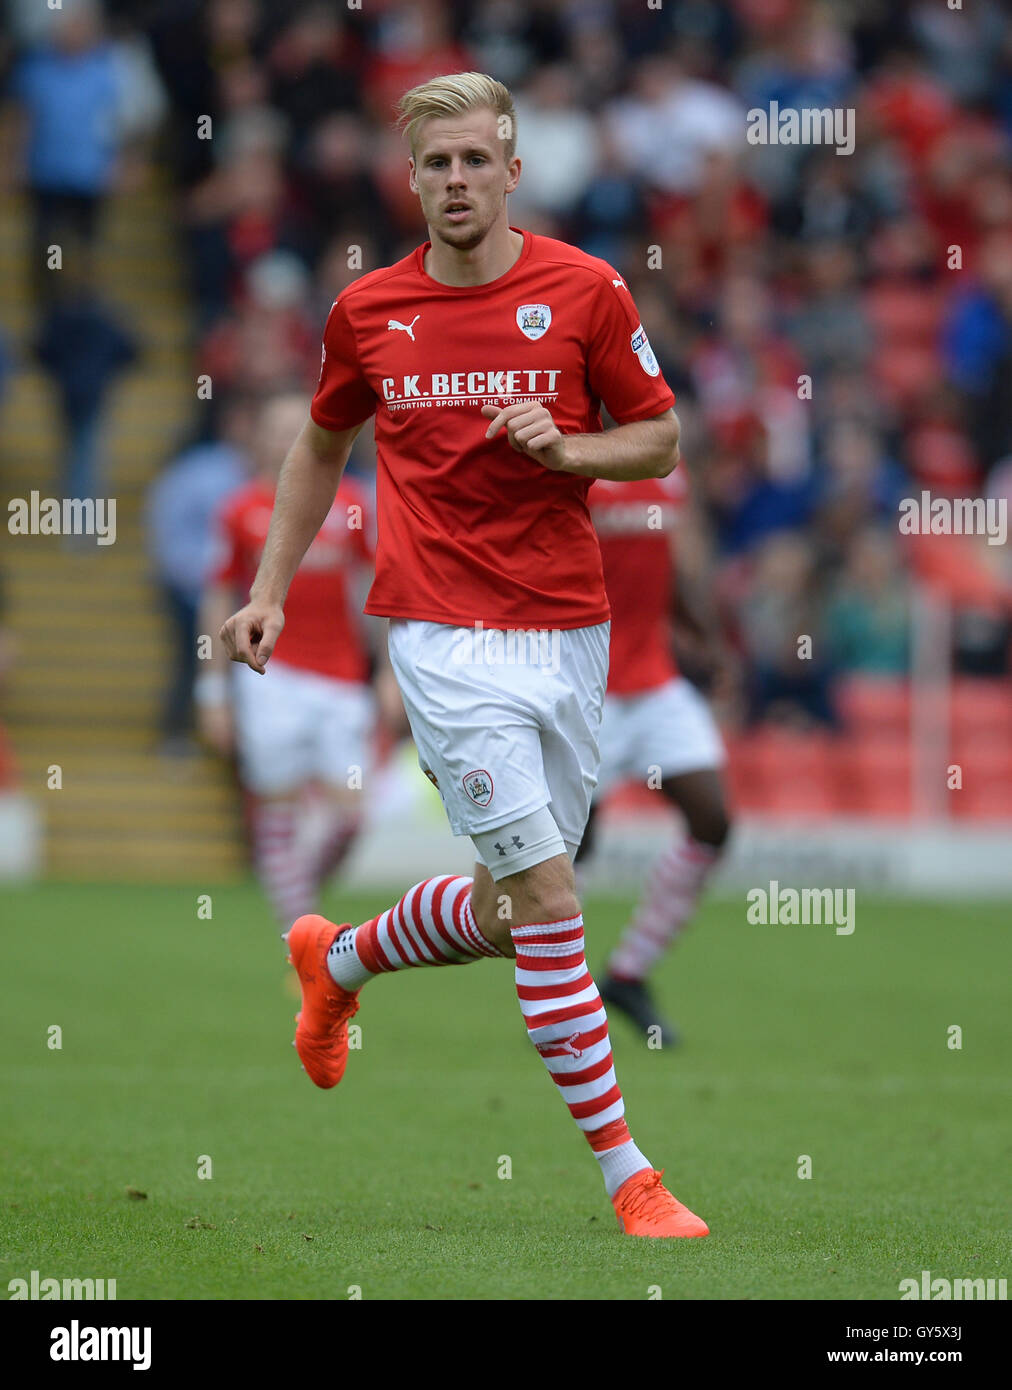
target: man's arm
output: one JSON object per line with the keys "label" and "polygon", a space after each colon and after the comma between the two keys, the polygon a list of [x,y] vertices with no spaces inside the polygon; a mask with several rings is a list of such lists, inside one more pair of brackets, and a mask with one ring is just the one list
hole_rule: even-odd
{"label": "man's arm", "polygon": [[[212,643],[210,657],[199,662],[193,690],[198,730],[207,743],[220,754],[227,755],[233,747],[233,731],[228,682],[227,665]],[[202,635],[219,631],[228,618],[235,598],[231,585],[211,582],[202,592],[197,619],[197,634]]]}
{"label": "man's arm", "polygon": [[347,430],[335,432],[324,429],[309,419],[296,439],[281,470],[272,517],[259,568],[250,591],[250,602],[226,621],[218,633],[230,658],[247,664],[261,675],[284,625],[283,605],[295,572],[331,508],[355,438],[365,422]]}
{"label": "man's arm", "polygon": [[501,428],[506,427],[511,446],[552,470],[570,472],[583,477],[622,481],[668,476],[679,462],[680,423],[673,409],[645,421],[638,421],[596,433],[563,435],[556,427],[549,411],[541,404],[518,403],[502,408],[484,406],[481,413],[491,420],[485,438],[492,438]]}

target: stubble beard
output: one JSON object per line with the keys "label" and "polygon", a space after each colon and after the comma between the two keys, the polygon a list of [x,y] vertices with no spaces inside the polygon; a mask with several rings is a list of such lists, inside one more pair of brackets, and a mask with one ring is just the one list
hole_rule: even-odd
{"label": "stubble beard", "polygon": [[436,235],[445,245],[461,251],[468,251],[480,245],[487,235],[492,225],[491,221],[472,229],[459,229],[452,227],[444,229],[436,229]]}

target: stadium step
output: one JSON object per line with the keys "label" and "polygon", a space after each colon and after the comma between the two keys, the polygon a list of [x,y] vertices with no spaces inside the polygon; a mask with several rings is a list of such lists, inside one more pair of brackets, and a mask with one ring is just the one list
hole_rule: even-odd
{"label": "stadium step", "polygon": [[[112,389],[106,423],[106,493],[117,502],[115,543],[74,551],[58,536],[5,536],[0,573],[3,607],[0,621],[12,637],[15,659],[0,696],[0,718],[13,748],[20,785],[40,806],[46,830],[45,870],[67,880],[226,881],[246,872],[240,808],[231,770],[204,752],[177,758],[159,756],[159,716],[172,670],[174,639],[145,553],[144,502],[148,485],[190,427],[196,387],[183,273],[174,237],[173,192],[153,175],[148,187],[112,201],[106,213],[97,265],[103,292],[138,339],[141,359]],[[37,320],[29,276],[29,222],[25,199],[11,195],[0,206],[0,271],[5,285],[2,327],[18,363],[0,410],[0,466],[6,504],[13,498],[60,497],[61,428],[57,397],[47,377],[33,364],[30,347]],[[53,765],[59,766],[60,789],[51,787]]]}

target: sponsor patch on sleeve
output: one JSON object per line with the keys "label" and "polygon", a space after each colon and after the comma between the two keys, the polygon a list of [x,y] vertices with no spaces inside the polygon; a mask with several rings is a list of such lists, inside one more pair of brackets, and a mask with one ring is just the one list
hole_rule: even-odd
{"label": "sponsor patch on sleeve", "polygon": [[659,376],[660,367],[643,327],[640,323],[631,336],[631,348],[637,357],[644,372],[651,377]]}

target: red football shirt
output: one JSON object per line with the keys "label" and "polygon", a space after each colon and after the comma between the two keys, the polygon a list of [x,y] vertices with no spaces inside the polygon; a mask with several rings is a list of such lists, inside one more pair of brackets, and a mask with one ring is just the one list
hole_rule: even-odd
{"label": "red football shirt", "polygon": [[366,606],[367,613],[464,625],[573,628],[600,623],[609,617],[598,546],[586,501],[591,480],[552,471],[510,448],[505,430],[488,442],[482,404],[535,400],[546,405],[561,433],[599,432],[602,400],[618,424],[659,416],[674,404],[623,280],[608,264],[562,242],[524,232],[521,256],[505,274],[488,284],[461,288],[442,285],[423,270],[428,242],[394,265],[365,275],[342,291],[327,320],[320,382],[310,410],[315,423],[333,431],[348,429],[376,413],[378,541],[376,575]]}
{"label": "red football shirt", "polygon": [[[351,477],[343,478],[335,502],[294,576],[284,607],[285,624],[274,651],[274,657],[284,664],[348,681],[363,682],[368,676],[368,660],[360,624],[350,602],[348,581],[356,565],[372,563],[372,551],[368,536],[370,521],[366,494]],[[242,486],[226,500],[218,519],[219,562],[212,570],[214,582],[234,585],[247,594],[256,574],[273,512],[275,489],[258,478]]]}
{"label": "red football shirt", "polygon": [[633,695],[662,685],[678,673],[671,643],[671,615],[676,580],[670,550],[670,535],[686,496],[685,480],[679,468],[665,478],[624,482],[596,481],[590,496],[591,512],[600,542],[606,587],[612,615],[608,692],[615,695]]}

